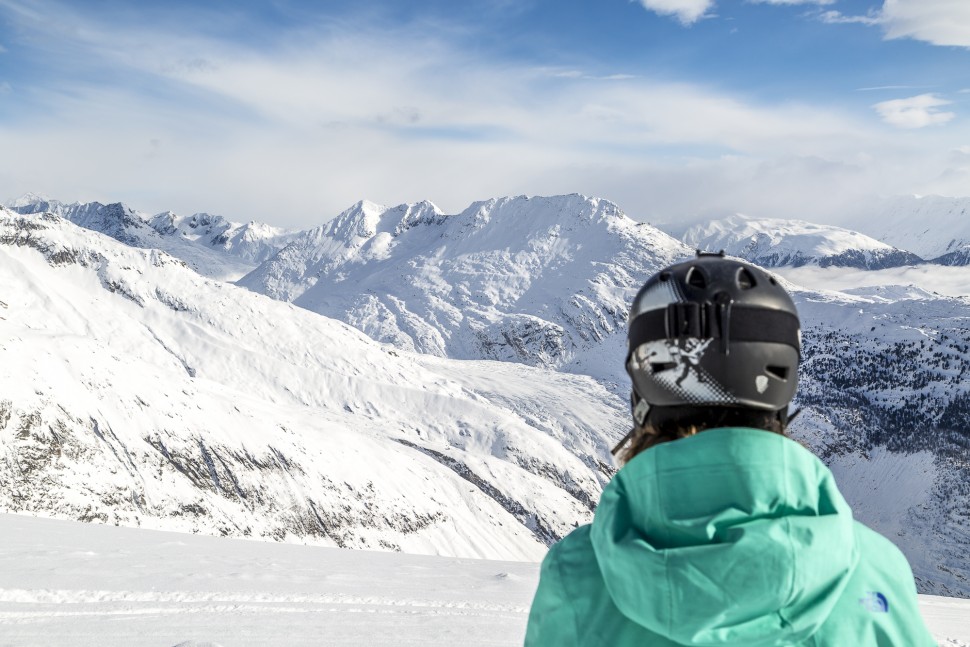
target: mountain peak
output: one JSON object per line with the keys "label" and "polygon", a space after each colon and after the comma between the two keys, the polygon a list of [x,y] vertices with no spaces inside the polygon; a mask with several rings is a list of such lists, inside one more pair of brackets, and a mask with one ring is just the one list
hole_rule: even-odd
{"label": "mountain peak", "polygon": [[425,200],[415,203],[406,203],[393,207],[389,207],[365,200],[361,200],[342,212],[330,222],[314,230],[314,239],[323,236],[338,240],[351,247],[355,247],[382,232],[395,236],[419,224],[433,222],[444,216],[440,209],[430,201]]}
{"label": "mountain peak", "polygon": [[14,209],[20,208],[39,203],[48,203],[53,201],[50,198],[30,192],[28,192],[17,198],[7,203],[7,206]]}

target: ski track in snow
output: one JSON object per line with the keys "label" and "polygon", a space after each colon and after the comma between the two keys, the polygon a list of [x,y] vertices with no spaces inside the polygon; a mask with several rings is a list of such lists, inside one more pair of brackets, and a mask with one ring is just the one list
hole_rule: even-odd
{"label": "ski track in snow", "polygon": [[[331,645],[520,646],[538,576],[538,564],[384,553],[219,538],[0,514],[0,535],[6,539],[0,553],[0,647],[33,647],[68,644],[79,647],[243,647],[261,645]],[[929,626],[944,647],[970,647],[970,601],[921,595],[921,607]]]}

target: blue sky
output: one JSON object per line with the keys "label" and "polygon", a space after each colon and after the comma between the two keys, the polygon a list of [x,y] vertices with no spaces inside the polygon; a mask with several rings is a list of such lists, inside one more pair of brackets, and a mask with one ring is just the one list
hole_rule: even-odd
{"label": "blue sky", "polygon": [[0,0],[0,200],[31,191],[63,200],[125,201],[141,211],[208,212],[296,227],[320,223],[361,198],[391,204],[428,199],[454,213],[476,200],[510,194],[583,193],[611,199],[636,219],[658,222],[688,221],[731,213],[839,222],[876,196],[900,193],[970,195],[970,3],[959,0],[564,0],[167,2]]}

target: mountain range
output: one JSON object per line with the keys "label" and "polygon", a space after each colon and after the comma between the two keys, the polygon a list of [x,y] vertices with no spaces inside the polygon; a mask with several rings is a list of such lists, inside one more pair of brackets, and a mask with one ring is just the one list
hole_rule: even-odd
{"label": "mountain range", "polygon": [[183,217],[167,211],[153,216],[136,211],[121,203],[65,203],[31,194],[27,194],[7,205],[11,210],[24,215],[53,213],[83,228],[99,232],[129,246],[147,249],[158,249],[184,261],[195,271],[208,277],[223,280],[235,280],[277,252],[294,236],[293,232],[255,222],[245,224],[230,222],[221,217],[203,213]]}
{"label": "mountain range", "polygon": [[[690,246],[646,224],[635,222],[607,200],[574,196],[490,199],[448,216],[427,202],[389,208],[362,201],[320,227],[282,239],[266,236],[279,249],[263,261],[232,257],[251,269],[234,285],[211,278],[228,267],[187,249],[231,256],[205,233],[193,241],[188,224],[149,230],[168,241],[170,253],[152,252],[140,224],[154,220],[116,209],[106,236],[74,226],[80,216],[3,214],[0,245],[7,259],[0,299],[7,304],[3,354],[23,371],[10,379],[8,412],[0,417],[9,477],[19,485],[4,504],[13,509],[123,523],[471,556],[534,557],[548,543],[587,518],[612,470],[608,449],[627,429],[627,383],[621,363],[627,303],[641,283],[658,268],[693,254]],[[828,462],[861,520],[892,538],[911,559],[922,592],[969,596],[970,432],[967,421],[968,302],[905,286],[880,286],[839,292],[807,289],[786,282],[803,316],[804,350],[793,435]],[[839,265],[833,258],[862,259],[874,268],[896,251],[857,233],[795,222],[775,226],[777,245],[752,246],[753,260],[774,267],[781,261]],[[738,222],[770,237],[773,224]],[[730,235],[729,226],[709,227],[710,235]]]}
{"label": "mountain range", "polygon": [[770,219],[755,219],[736,214],[729,217],[690,227],[683,235],[682,240],[694,248],[708,250],[723,250],[727,253],[767,268],[790,266],[816,265],[820,267],[852,267],[869,270],[920,264],[924,260],[917,255],[879,241],[860,233],[835,226],[820,225],[801,221]]}

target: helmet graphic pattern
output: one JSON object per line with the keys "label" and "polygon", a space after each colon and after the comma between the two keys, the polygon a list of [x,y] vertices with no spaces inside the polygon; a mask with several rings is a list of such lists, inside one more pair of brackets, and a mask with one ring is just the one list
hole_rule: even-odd
{"label": "helmet graphic pattern", "polygon": [[638,348],[632,361],[645,367],[654,366],[664,366],[661,370],[654,371],[652,377],[659,383],[681,398],[687,404],[715,403],[725,405],[737,404],[737,399],[700,365],[703,357],[712,343],[712,339],[685,338],[681,340],[659,340],[645,343]]}

